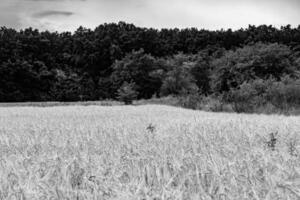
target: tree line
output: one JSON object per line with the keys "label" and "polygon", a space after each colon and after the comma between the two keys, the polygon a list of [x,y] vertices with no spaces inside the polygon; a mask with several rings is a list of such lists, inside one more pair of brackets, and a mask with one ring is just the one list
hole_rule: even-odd
{"label": "tree line", "polygon": [[[129,98],[146,99],[171,95],[176,96],[212,96],[221,98],[223,102],[232,102],[236,104],[251,101],[253,96],[269,102],[283,92],[289,91],[291,94],[284,94],[284,101],[299,105],[299,96],[300,56],[300,26],[293,28],[289,25],[278,28],[266,25],[256,26],[250,26],[245,29],[212,31],[194,28],[184,29],[163,29],[143,28],[123,22],[100,25],[93,30],[80,27],[73,33],[67,32],[62,33],[45,31],[29,28],[18,31],[10,28],[2,27],[0,31],[0,102],[47,101],[78,101],[112,99]],[[280,86],[283,91],[276,91]],[[235,107],[244,107],[239,105]]]}

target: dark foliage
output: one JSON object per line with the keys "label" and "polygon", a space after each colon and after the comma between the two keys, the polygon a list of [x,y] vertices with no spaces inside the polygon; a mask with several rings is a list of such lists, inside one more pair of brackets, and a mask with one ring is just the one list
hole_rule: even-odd
{"label": "dark foliage", "polygon": [[129,105],[132,104],[133,100],[135,100],[137,97],[138,93],[135,89],[136,86],[135,85],[133,82],[129,83],[128,82],[124,82],[118,90],[117,95],[118,100],[119,100],[125,103],[125,105]]}
{"label": "dark foliage", "polygon": [[279,82],[272,78],[267,80],[258,79],[248,82],[244,82],[239,88],[231,89],[226,95],[226,101],[232,103],[234,111],[239,112],[255,112],[258,108],[266,106],[268,104],[270,104],[278,109],[282,111],[287,111],[291,108],[300,107],[300,79],[293,79],[288,76],[284,76]]}
{"label": "dark foliage", "polygon": [[[164,29],[160,30],[136,27],[132,24],[120,23],[103,24],[92,30],[80,27],[74,33],[40,32],[31,28],[19,31],[4,27],[0,28],[0,102],[45,101],[79,101],[109,99],[117,99],[121,96],[117,93],[125,82],[135,82],[134,89],[138,99],[148,99],[154,96],[158,97],[168,95],[190,96],[188,105],[200,98],[196,95],[222,95],[227,101],[235,102],[237,110],[244,111],[239,102],[249,105],[261,98],[278,107],[284,106],[279,102],[285,102],[289,105],[299,105],[298,91],[300,64],[300,27],[292,28],[288,25],[279,29],[271,26],[253,26],[235,31],[230,30],[211,31],[193,28],[187,29]],[[270,78],[274,82],[269,86],[263,97],[256,87],[261,80],[263,86]],[[253,100],[253,94],[257,99]]]}

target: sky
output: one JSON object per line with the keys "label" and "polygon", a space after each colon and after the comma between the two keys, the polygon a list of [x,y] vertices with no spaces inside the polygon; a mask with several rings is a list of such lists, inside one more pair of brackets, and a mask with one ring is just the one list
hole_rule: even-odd
{"label": "sky", "polygon": [[37,28],[42,30],[59,31],[74,31],[80,26],[86,27],[92,29],[101,24],[106,23],[123,21],[144,27],[163,28],[186,28],[195,27],[201,29],[203,28],[211,30],[232,28],[233,29],[246,28],[249,24],[254,25],[258,25],[265,24],[278,26],[290,24],[296,28],[300,23],[300,0],[0,0],[0,26],[4,26],[12,28],[21,29],[29,27]]}

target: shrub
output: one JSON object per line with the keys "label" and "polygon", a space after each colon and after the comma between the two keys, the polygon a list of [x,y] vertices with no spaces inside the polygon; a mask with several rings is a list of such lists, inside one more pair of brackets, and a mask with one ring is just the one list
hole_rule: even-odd
{"label": "shrub", "polygon": [[292,79],[289,77],[285,77],[282,81],[278,82],[274,82],[271,86],[267,91],[267,97],[270,102],[275,106],[281,109],[282,110],[286,110],[292,107],[299,107],[300,105],[300,80],[298,79]]}
{"label": "shrub", "polygon": [[239,112],[264,112],[264,110],[269,113],[270,112],[275,112],[277,109],[277,112],[288,112],[290,109],[300,107],[300,79],[293,79],[287,76],[280,81],[276,81],[272,78],[267,80],[258,79],[253,81],[248,82],[244,82],[239,88],[235,89],[231,89],[225,96],[224,100],[228,102],[233,104],[234,111]]}
{"label": "shrub", "polygon": [[179,97],[179,106],[186,108],[197,110],[202,110],[212,112],[233,112],[232,106],[222,101],[221,97],[213,95],[209,96],[205,96],[197,94],[195,94],[191,95],[183,96]]}
{"label": "shrub", "polygon": [[213,112],[232,112],[232,109],[230,105],[225,103],[226,102],[222,101],[222,97],[220,97],[212,95],[213,96],[208,96],[202,99],[202,110]]}
{"label": "shrub", "polygon": [[200,95],[196,94],[190,94],[188,95],[179,97],[179,105],[182,107],[196,110],[201,108],[202,97]]}
{"label": "shrub", "polygon": [[265,93],[265,89],[264,85],[261,85],[259,80],[255,80],[257,81],[247,83],[243,83],[238,89],[231,89],[227,96],[226,95],[227,100],[232,103],[234,111],[237,112],[254,112],[255,108],[260,107],[264,102],[263,94]]}
{"label": "shrub", "polygon": [[124,82],[120,88],[118,90],[118,98],[119,100],[124,102],[126,106],[127,105],[132,104],[133,100],[137,99],[138,93],[134,88],[135,88],[135,84],[133,82],[129,83],[128,82]]}

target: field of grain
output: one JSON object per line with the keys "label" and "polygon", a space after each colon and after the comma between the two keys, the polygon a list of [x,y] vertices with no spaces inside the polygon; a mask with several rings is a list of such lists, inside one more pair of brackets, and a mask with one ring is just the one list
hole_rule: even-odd
{"label": "field of grain", "polygon": [[88,199],[108,199],[133,200],[137,199],[154,200],[190,199],[217,200],[257,200],[268,199],[300,200],[300,117],[211,113],[157,105],[145,106],[116,106],[112,107],[90,106],[41,107],[0,107],[0,200],[7,199],[44,199],[58,200],[63,199],[77,200]]}

